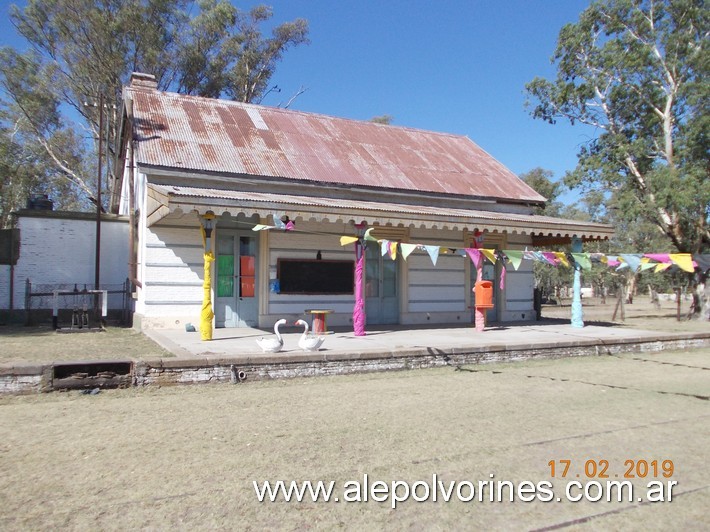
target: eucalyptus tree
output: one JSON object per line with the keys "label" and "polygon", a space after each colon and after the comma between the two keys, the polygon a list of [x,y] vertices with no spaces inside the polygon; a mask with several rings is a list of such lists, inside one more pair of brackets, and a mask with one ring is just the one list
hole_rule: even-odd
{"label": "eucalyptus tree", "polygon": [[[259,29],[273,17],[272,9],[261,5],[244,12],[225,0],[30,0],[22,7],[10,6],[10,19],[29,47],[25,51],[7,47],[0,49],[0,106],[2,127],[18,133],[16,141],[40,146],[52,171],[35,179],[34,187],[41,186],[44,178],[65,180],[65,189],[84,207],[97,200],[95,183],[98,139],[103,138],[109,175],[117,131],[122,88],[135,70],[155,75],[160,89],[216,98],[221,97],[256,103],[267,90],[278,63],[289,48],[308,42],[308,24],[302,18],[276,25],[268,37]],[[101,112],[105,129],[99,132]]]}
{"label": "eucalyptus tree", "polygon": [[533,116],[553,123],[561,119],[593,126],[599,134],[580,149],[577,168],[564,177],[566,184],[584,189],[597,188],[614,196],[619,215],[629,220],[649,220],[677,252],[702,253],[710,250],[710,181],[708,177],[708,131],[710,127],[710,86],[707,82],[710,72],[710,13],[703,0],[597,0],[582,12],[578,21],[561,28],[553,61],[558,69],[554,80],[537,78],[526,85]]}
{"label": "eucalyptus tree", "polygon": [[535,214],[550,216],[559,216],[564,204],[557,200],[563,191],[563,185],[558,181],[553,181],[553,172],[539,167],[519,175],[523,181],[537,192],[546,198],[546,202],[544,206],[537,206],[534,210]]}

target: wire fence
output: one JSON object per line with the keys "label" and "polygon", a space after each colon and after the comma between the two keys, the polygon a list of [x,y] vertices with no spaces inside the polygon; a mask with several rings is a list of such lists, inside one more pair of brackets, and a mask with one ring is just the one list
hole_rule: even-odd
{"label": "wire fence", "polygon": [[[75,283],[55,283],[47,284],[33,283],[27,278],[25,286],[25,325],[34,325],[51,321],[54,310],[58,312],[58,322],[69,324],[73,322],[73,317],[79,312],[84,316],[90,316],[92,321],[102,322],[100,297],[95,293],[94,285]],[[122,284],[100,284],[99,290],[105,290],[107,294],[107,320],[125,326],[131,326],[132,307],[131,284],[127,278]]]}

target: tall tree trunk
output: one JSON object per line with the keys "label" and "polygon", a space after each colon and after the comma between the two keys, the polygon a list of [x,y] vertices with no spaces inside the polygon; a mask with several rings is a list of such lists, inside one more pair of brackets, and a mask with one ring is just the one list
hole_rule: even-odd
{"label": "tall tree trunk", "polygon": [[693,295],[693,305],[689,318],[706,321],[710,321],[710,284],[708,281],[708,273],[699,273],[697,279],[697,283]]}

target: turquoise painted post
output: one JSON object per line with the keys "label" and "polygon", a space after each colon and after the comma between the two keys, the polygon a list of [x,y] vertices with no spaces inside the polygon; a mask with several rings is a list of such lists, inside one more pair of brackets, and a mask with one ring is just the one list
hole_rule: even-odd
{"label": "turquoise painted post", "polygon": [[[571,312],[571,326],[580,328],[584,327],[581,294],[581,267],[575,263],[574,270],[573,297]],[[576,237],[573,237],[572,242],[572,253],[582,253],[582,240]]]}

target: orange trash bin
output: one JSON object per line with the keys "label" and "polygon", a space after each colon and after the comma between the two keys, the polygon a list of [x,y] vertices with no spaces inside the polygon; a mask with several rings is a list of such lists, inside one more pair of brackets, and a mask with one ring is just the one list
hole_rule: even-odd
{"label": "orange trash bin", "polygon": [[493,285],[492,281],[483,280],[475,283],[474,291],[475,297],[474,305],[476,308],[487,309],[494,308],[493,299]]}

